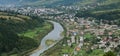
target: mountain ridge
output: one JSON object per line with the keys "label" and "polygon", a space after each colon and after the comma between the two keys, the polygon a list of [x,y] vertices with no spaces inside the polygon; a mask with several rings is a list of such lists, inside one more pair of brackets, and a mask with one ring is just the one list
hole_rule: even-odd
{"label": "mountain ridge", "polygon": [[21,5],[26,6],[24,5],[31,6],[39,6],[37,7],[41,6],[50,7],[65,6],[72,6],[70,5],[75,6],[84,6],[94,4],[98,4],[102,6],[106,6],[111,4],[115,4],[120,2],[119,0],[113,0],[115,1],[111,0],[0,0],[0,5]]}

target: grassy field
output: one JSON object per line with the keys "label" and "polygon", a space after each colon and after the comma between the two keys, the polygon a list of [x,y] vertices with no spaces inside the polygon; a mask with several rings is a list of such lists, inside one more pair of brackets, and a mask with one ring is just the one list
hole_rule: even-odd
{"label": "grassy field", "polygon": [[26,31],[20,34],[17,35],[24,36],[32,38],[39,36],[37,35],[41,35],[41,36],[45,34],[46,32],[47,34],[49,30],[50,31],[52,27],[52,25],[47,22],[45,22],[43,26],[44,27],[40,27],[30,30]]}
{"label": "grassy field", "polygon": [[13,20],[20,21],[24,21],[24,20],[18,17],[10,16],[8,16],[0,15],[0,18],[3,18],[8,20],[12,19]]}
{"label": "grassy field", "polygon": [[[39,42],[40,43],[42,38],[50,32],[53,28],[53,27],[52,23],[45,21],[44,19],[37,16],[32,16],[34,17],[30,16],[20,15],[21,14],[10,12],[0,12],[0,29],[2,29],[2,31],[0,33],[0,37],[1,41],[0,43],[2,43],[1,46],[3,47],[0,47],[0,56],[23,56],[25,53],[33,51],[33,50],[39,46]],[[5,42],[3,41],[6,40],[10,37],[9,41]],[[11,43],[12,40],[13,43]],[[4,51],[1,50],[3,49]],[[5,32],[7,33],[4,33]],[[10,46],[9,44],[10,43]],[[5,44],[7,45],[4,45]],[[6,47],[8,48],[5,48]]]}
{"label": "grassy field", "polygon": [[120,0],[107,0],[104,2],[100,4],[103,5],[110,5],[111,4],[120,2]]}
{"label": "grassy field", "polygon": [[53,45],[51,44],[55,43],[55,40],[48,39],[48,41],[47,39],[45,43],[47,44],[47,46]]}
{"label": "grassy field", "polygon": [[94,36],[89,33],[87,33],[83,36],[88,39],[93,37]]}
{"label": "grassy field", "polygon": [[9,20],[14,20],[19,21],[23,21],[31,19],[31,17],[23,15],[19,15],[18,13],[18,15],[9,13],[4,12],[0,12],[0,18],[6,19]]}
{"label": "grassy field", "polygon": [[[32,29],[32,30],[29,30],[22,33],[18,34],[19,36],[25,36],[25,37],[28,37],[37,40],[37,42],[40,42],[43,37],[53,29],[53,26],[52,23],[49,22],[45,22],[44,25],[42,27],[37,27],[38,28]],[[28,50],[23,52],[23,55],[25,54],[26,55],[26,53],[28,53],[34,50],[34,49]],[[19,54],[12,54],[10,56],[18,56]],[[36,49],[36,48],[35,48]]]}

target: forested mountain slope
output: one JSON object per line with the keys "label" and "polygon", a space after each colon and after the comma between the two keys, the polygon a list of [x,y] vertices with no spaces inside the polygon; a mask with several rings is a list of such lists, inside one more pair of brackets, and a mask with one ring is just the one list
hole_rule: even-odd
{"label": "forested mountain slope", "polygon": [[[100,2],[98,7],[98,4],[95,8],[89,9],[82,11],[77,11],[79,12],[75,15],[78,17],[93,17],[99,20],[103,19],[103,21],[105,21],[107,20],[110,25],[111,23],[114,24],[120,25],[119,21],[120,23],[120,6],[117,5],[120,5],[120,1],[118,0],[113,0],[115,1],[111,0],[105,0],[101,2],[101,4]],[[105,23],[106,23],[107,22],[105,22]]]}
{"label": "forested mountain slope", "polygon": [[17,53],[21,54],[21,52],[28,50],[33,48],[38,47],[38,42],[36,40],[29,37],[23,36],[19,36],[18,33],[21,33],[28,30],[29,29],[33,29],[37,27],[41,27],[43,25],[44,21],[44,20],[36,16],[26,16],[16,13],[4,12],[0,12],[0,56],[1,56],[2,52],[3,54],[4,52],[9,54],[9,52],[12,53]]}

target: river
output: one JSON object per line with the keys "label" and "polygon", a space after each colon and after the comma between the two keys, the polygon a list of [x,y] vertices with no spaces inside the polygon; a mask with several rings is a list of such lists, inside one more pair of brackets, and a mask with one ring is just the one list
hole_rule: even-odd
{"label": "river", "polygon": [[[49,33],[41,40],[41,44],[40,45],[41,49],[37,51],[30,55],[31,56],[38,56],[46,50],[55,45],[55,43],[60,42],[58,41],[60,40],[64,37],[62,36],[61,35],[61,34],[64,30],[62,26],[60,26],[62,25],[58,23],[53,21],[49,21],[52,23],[53,23],[54,27],[54,29]],[[45,41],[49,39],[54,40],[58,40],[53,44],[49,46],[47,46],[45,42],[47,42]]]}

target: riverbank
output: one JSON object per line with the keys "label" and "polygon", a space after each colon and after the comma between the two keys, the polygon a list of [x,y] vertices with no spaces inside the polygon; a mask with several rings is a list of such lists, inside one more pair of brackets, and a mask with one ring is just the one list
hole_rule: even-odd
{"label": "riverbank", "polygon": [[[45,51],[52,47],[62,39],[63,39],[63,35],[62,37],[61,34],[64,30],[62,26],[60,26],[62,25],[58,23],[53,21],[49,21],[52,22],[54,25],[54,29],[47,35],[43,38],[40,45],[41,49],[38,51],[37,51],[30,55],[31,56],[38,56]],[[45,41],[49,39],[56,40],[56,42],[49,46],[47,46],[45,42],[47,42]]]}
{"label": "riverbank", "polygon": [[[38,56],[47,56],[45,55],[54,56],[59,56],[57,55],[61,56],[63,55],[58,55],[60,54],[56,52],[61,52],[61,48],[63,47],[61,47],[64,39],[66,38],[66,31],[67,31],[63,23],[61,22],[59,22],[62,26],[64,30],[62,33],[62,37],[63,36],[65,37],[58,42],[52,47],[45,51],[40,55]],[[57,22],[57,21],[56,20],[56,22]],[[56,49],[57,49],[57,50],[56,51]],[[54,51],[54,52],[53,53],[53,51]]]}
{"label": "riverbank", "polygon": [[[44,37],[45,36],[54,29],[53,24],[51,22],[47,21],[44,23],[44,26],[40,28],[36,28],[37,31],[35,32],[38,34],[38,36],[37,34],[35,38],[32,39],[38,40],[37,41],[39,45],[41,41]],[[36,47],[24,53],[25,56],[27,55],[27,56],[36,51],[41,49],[41,48],[38,44],[38,47]],[[26,37],[27,35],[28,34],[29,37],[29,33],[28,33],[26,33]],[[34,34],[36,33],[34,32],[32,32],[34,36]],[[34,30],[35,30],[35,29],[34,28]]]}
{"label": "riverbank", "polygon": [[23,36],[32,38],[39,41],[38,39],[43,37],[53,29],[53,24],[50,22],[46,21],[46,23],[45,21],[42,27],[38,27],[31,30],[28,30],[20,34],[17,35],[22,36]]}
{"label": "riverbank", "polygon": [[[32,39],[37,40],[35,41],[39,44],[37,45],[39,46],[40,43],[42,38],[46,35],[52,30],[53,30],[53,24],[50,22],[46,21],[43,25],[42,27],[38,27],[31,30],[26,31],[23,33],[19,34],[19,36],[23,36],[28,37]],[[35,47],[31,49],[23,52],[22,51],[20,55],[24,56],[23,55],[25,56],[29,54],[28,53],[36,49],[40,48],[40,47]],[[19,54],[12,54],[15,56],[15,55],[18,56]],[[11,56],[12,56],[12,55],[11,54]]]}

